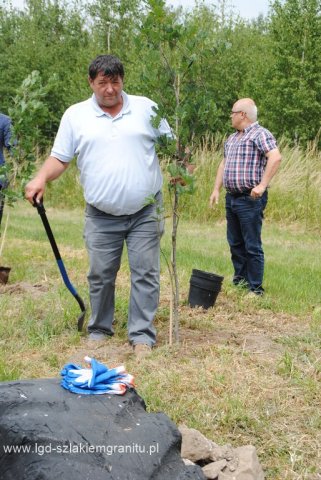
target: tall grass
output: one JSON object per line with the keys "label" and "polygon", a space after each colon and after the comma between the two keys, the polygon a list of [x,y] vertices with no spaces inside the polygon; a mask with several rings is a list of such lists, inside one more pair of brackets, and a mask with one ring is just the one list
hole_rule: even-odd
{"label": "tall grass", "polygon": [[279,173],[273,179],[270,198],[269,213],[269,217],[282,221],[299,221],[306,227],[315,227],[320,229],[321,225],[321,211],[320,207],[321,197],[321,153],[317,150],[316,143],[311,143],[304,151],[299,147],[290,148],[286,143],[281,141],[281,148],[283,159]]}
{"label": "tall grass", "polygon": [[[321,229],[321,154],[316,147],[316,143],[311,143],[305,150],[299,147],[290,147],[286,142],[281,140],[280,145],[282,156],[282,162],[279,170],[271,183],[269,191],[269,200],[265,218],[283,222],[298,221],[306,227]],[[195,161],[197,168],[195,173],[197,189],[194,195],[183,200],[182,217],[201,221],[210,221],[224,218],[224,194],[222,190],[220,203],[213,210],[209,209],[209,197],[212,191],[217,168],[222,158],[223,145],[212,141],[205,144],[196,152]]]}
{"label": "tall grass", "polygon": [[[321,154],[317,149],[316,142],[312,143],[305,149],[298,147],[291,147],[282,139],[279,144],[282,155],[281,167],[272,181],[269,191],[269,200],[265,218],[281,222],[289,222],[298,221],[306,228],[312,228],[321,229]],[[222,191],[220,204],[213,209],[209,209],[209,197],[212,191],[217,168],[222,158],[223,146],[223,139],[213,137],[206,140],[195,153],[194,160],[197,167],[194,173],[196,181],[196,192],[193,196],[186,195],[181,198],[180,207],[181,218],[194,220],[200,222],[212,222],[224,220],[224,192]],[[57,207],[76,208],[84,205],[82,191],[76,166],[73,164],[62,177],[49,186],[47,194],[47,199],[51,205]],[[170,205],[168,192],[166,187],[167,183],[166,161],[163,161],[164,178],[164,194],[166,211],[170,214]]]}

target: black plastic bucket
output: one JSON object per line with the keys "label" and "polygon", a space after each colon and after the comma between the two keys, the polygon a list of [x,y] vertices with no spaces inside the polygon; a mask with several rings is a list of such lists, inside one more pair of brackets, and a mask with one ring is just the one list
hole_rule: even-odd
{"label": "black plastic bucket", "polygon": [[221,290],[221,288],[224,277],[216,274],[195,269],[193,269],[192,274],[190,280],[190,288],[189,293],[188,302],[191,307],[202,307],[205,309],[207,309],[214,306],[218,295]]}
{"label": "black plastic bucket", "polygon": [[4,267],[0,266],[0,284],[6,284],[8,281],[9,275],[11,268],[9,267]]}

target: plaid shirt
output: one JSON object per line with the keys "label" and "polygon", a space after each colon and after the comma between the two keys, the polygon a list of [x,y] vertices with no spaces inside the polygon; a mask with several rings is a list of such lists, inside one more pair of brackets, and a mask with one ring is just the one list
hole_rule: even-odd
{"label": "plaid shirt", "polygon": [[224,153],[225,163],[223,177],[223,184],[226,189],[233,193],[240,192],[251,189],[260,183],[267,161],[266,154],[277,147],[276,141],[273,135],[266,129],[262,127],[256,122],[247,127],[243,132],[241,137],[238,131],[229,136],[224,146]]}

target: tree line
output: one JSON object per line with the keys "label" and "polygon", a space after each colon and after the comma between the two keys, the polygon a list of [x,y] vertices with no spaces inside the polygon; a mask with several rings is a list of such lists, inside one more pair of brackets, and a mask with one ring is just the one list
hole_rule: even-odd
{"label": "tree line", "polygon": [[24,10],[13,9],[9,0],[5,0],[0,9],[0,111],[8,113],[17,91],[26,77],[34,71],[38,71],[47,115],[40,115],[35,126],[40,149],[51,143],[63,112],[69,105],[85,99],[89,96],[87,73],[89,62],[98,54],[111,53],[120,57],[126,68],[125,89],[129,93],[148,96],[160,104],[170,122],[180,118],[188,131],[184,143],[198,143],[213,135],[224,135],[230,131],[229,115],[232,103],[239,97],[253,97],[258,105],[261,123],[268,128],[279,138],[283,135],[289,142],[305,144],[316,139],[320,146],[321,110],[321,0],[272,0],[268,16],[246,21],[231,11],[226,0],[217,0],[216,4],[208,5],[200,0],[192,11],[165,6],[165,0],[26,0]]}

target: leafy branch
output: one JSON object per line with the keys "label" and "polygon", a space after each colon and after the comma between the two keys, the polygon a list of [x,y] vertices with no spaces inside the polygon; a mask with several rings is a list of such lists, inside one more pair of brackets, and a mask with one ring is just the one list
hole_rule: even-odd
{"label": "leafy branch", "polygon": [[48,122],[48,109],[45,102],[46,97],[50,91],[56,79],[54,76],[46,86],[42,85],[40,74],[38,71],[34,71],[23,80],[21,86],[17,89],[12,106],[9,110],[9,115],[12,121],[12,130],[10,154],[6,164],[0,170],[0,175],[6,179],[8,186],[3,192],[9,205],[12,205],[14,201],[23,197],[24,186],[32,176],[38,156],[41,152],[41,146],[46,143],[42,135],[40,127],[44,125]]}
{"label": "leafy branch", "polygon": [[[56,79],[53,77],[49,83],[44,87],[42,84],[40,75],[38,71],[34,71],[26,77],[16,92],[12,106],[9,110],[9,114],[12,122],[12,126],[10,154],[7,159],[7,163],[0,167],[0,177],[5,188],[1,189],[1,195],[2,209],[5,200],[9,206],[13,206],[14,202],[23,197],[24,186],[32,176],[40,150],[41,139],[40,127],[48,121],[48,110],[44,100]],[[1,255],[4,246],[5,238],[8,225],[9,215],[7,216],[5,227],[1,240]]]}

